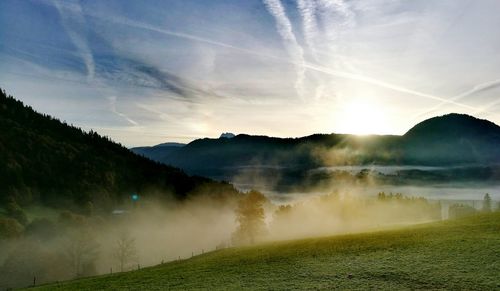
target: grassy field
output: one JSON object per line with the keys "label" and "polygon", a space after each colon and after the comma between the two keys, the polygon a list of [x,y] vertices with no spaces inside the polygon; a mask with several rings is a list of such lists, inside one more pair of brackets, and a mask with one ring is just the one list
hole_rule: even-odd
{"label": "grassy field", "polygon": [[299,289],[307,288],[320,289],[382,289],[403,290],[407,289],[500,290],[500,212],[458,220],[433,223],[397,230],[271,243],[250,247],[225,249],[178,262],[174,262],[130,272],[82,279],[38,287],[37,289],[56,290],[149,290],[182,289]]}

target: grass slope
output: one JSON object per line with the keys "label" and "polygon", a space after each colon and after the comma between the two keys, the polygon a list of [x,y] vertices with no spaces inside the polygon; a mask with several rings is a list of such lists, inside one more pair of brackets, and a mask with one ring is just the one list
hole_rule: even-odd
{"label": "grass slope", "polygon": [[399,230],[271,243],[252,247],[234,248],[209,253],[186,260],[166,264],[131,272],[82,279],[39,287],[38,289],[54,290],[98,290],[102,289],[117,290],[210,289],[298,289],[308,288],[331,289],[391,289],[395,290],[414,289],[472,289],[485,290],[500,289],[500,212],[463,219],[422,225]]}

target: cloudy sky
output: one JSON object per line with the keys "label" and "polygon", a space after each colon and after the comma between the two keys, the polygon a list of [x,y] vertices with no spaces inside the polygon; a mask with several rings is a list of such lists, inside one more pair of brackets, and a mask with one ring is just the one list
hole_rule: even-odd
{"label": "cloudy sky", "polygon": [[1,0],[0,5],[0,86],[34,108],[86,129],[94,129],[128,146],[151,145],[168,141],[188,142],[199,137],[216,137],[222,132],[261,134],[276,136],[301,136],[315,133],[402,134],[416,123],[430,117],[451,112],[467,113],[500,124],[500,1],[450,0],[420,1],[372,0],[166,0],[128,1]]}

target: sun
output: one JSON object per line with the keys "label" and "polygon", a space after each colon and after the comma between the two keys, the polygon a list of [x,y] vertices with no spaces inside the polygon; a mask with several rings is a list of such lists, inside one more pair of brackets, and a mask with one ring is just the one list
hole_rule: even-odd
{"label": "sun", "polygon": [[344,133],[360,135],[379,134],[385,134],[390,131],[388,126],[386,113],[381,105],[370,100],[364,99],[356,99],[348,102],[342,107],[337,115],[336,122],[336,131],[340,133]]}

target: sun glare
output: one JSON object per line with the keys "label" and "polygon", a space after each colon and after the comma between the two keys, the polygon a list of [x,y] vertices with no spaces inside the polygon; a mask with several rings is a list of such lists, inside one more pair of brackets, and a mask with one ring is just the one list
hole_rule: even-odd
{"label": "sun glare", "polygon": [[344,133],[361,135],[376,134],[385,134],[389,132],[384,112],[381,106],[377,103],[366,100],[355,100],[348,103],[342,108],[336,120],[337,132]]}

